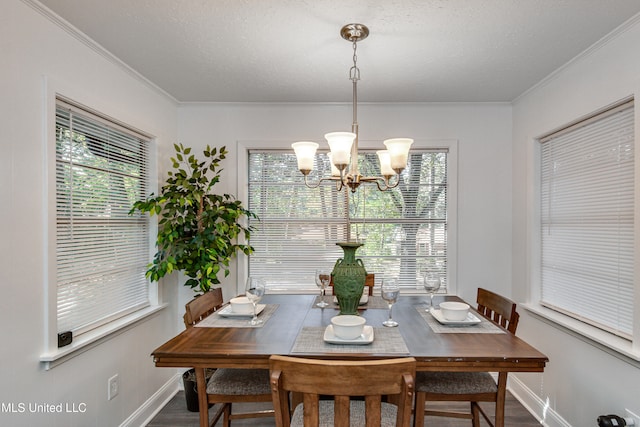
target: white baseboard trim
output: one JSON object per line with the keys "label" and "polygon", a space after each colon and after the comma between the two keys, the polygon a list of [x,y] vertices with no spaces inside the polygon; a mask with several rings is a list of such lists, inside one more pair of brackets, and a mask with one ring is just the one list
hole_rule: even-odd
{"label": "white baseboard trim", "polygon": [[539,397],[514,375],[510,375],[508,379],[508,388],[511,393],[540,423],[543,427],[573,427],[565,420],[549,406],[549,402],[544,400]]}
{"label": "white baseboard trim", "polygon": [[176,394],[179,390],[179,385],[181,378],[180,374],[176,373],[155,393],[145,402],[120,425],[120,427],[142,427],[147,425],[153,418]]}

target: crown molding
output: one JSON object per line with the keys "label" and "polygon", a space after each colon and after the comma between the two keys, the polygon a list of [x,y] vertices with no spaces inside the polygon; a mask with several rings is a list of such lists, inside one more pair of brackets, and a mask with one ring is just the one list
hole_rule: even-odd
{"label": "crown molding", "polygon": [[589,47],[564,64],[537,83],[512,100],[511,103],[515,104],[532,92],[554,80],[556,78],[565,70],[574,64],[602,49],[611,42],[618,38],[640,22],[640,13],[630,18],[626,21]]}
{"label": "crown molding", "polygon": [[45,17],[63,30],[101,56],[124,71],[128,74],[154,91],[177,105],[179,101],[167,92],[149,80],[95,41],[82,32],[70,23],[36,0],[21,0],[27,5]]}

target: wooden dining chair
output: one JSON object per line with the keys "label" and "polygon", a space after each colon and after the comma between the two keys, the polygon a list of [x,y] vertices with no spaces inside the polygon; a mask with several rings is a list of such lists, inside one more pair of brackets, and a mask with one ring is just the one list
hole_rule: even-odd
{"label": "wooden dining chair", "polygon": [[[507,372],[499,372],[497,383],[489,372],[418,372],[416,376],[416,400],[414,422],[414,427],[423,427],[425,415],[472,419],[473,427],[480,427],[480,414],[492,427],[503,427],[507,378]],[[477,295],[478,312],[493,322],[503,327],[510,333],[515,334],[519,319],[519,315],[516,310],[516,303],[507,298],[485,289],[479,288]],[[425,407],[427,401],[453,401],[470,402],[470,412],[466,413],[429,410]],[[495,402],[495,423],[492,423],[489,417],[478,402]],[[419,415],[424,411],[424,415]]]}
{"label": "wooden dining chair", "polygon": [[[271,409],[252,412],[232,413],[232,404],[242,402],[271,402],[271,392],[269,384],[269,369],[251,369],[217,368],[207,382],[207,403],[221,405],[212,420],[211,426],[215,425],[222,415],[223,417],[223,426],[229,427],[232,419],[268,417],[274,416],[275,411]],[[219,309],[224,305],[221,288],[216,288],[197,297],[186,304],[183,319],[187,328],[193,327],[199,322]]]}
{"label": "wooden dining chair", "polygon": [[[325,426],[346,427],[353,425],[372,427],[389,426],[406,427],[410,425],[416,362],[414,358],[403,358],[380,360],[356,361],[308,359],[273,355],[270,359],[270,379],[274,406],[276,413],[276,427],[312,427]],[[296,406],[291,414],[290,392],[302,394],[302,402]],[[383,396],[394,396],[396,404],[385,402]],[[360,398],[352,401],[353,395]]]}
{"label": "wooden dining chair", "polygon": [[[368,295],[371,296],[373,295],[373,291],[375,283],[375,274],[371,273],[370,273],[366,275],[365,282],[365,287],[368,287]],[[330,287],[334,286],[333,280],[333,276],[331,276]],[[333,293],[333,288],[332,291]]]}

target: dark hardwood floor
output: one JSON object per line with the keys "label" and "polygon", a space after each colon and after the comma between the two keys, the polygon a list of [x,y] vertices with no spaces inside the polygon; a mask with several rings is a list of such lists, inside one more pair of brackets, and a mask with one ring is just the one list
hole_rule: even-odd
{"label": "dark hardwood floor", "polygon": [[[199,418],[197,412],[189,412],[187,409],[183,391],[181,391],[159,412],[146,427],[198,427]],[[537,427],[541,425],[509,392],[507,396],[505,415],[505,427]],[[471,427],[470,420],[435,417],[425,417],[425,426],[442,427]],[[250,426],[275,426],[273,419],[267,418],[258,419],[234,420],[231,427]],[[438,407],[444,409],[448,408],[452,409],[457,408],[467,409],[468,404],[446,403],[436,403]],[[492,410],[490,404],[486,404],[490,414]],[[215,412],[215,408],[211,408],[210,412],[211,416]],[[244,404],[238,404],[238,408],[240,411]],[[487,425],[482,419],[482,427]],[[223,424],[219,420],[218,425]],[[435,406],[431,403],[430,407]]]}

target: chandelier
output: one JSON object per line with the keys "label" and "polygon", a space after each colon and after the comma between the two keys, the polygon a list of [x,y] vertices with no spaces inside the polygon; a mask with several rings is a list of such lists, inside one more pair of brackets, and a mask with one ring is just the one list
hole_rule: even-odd
{"label": "chandelier", "polygon": [[364,24],[346,24],[340,32],[343,39],[352,42],[353,50],[353,65],[350,69],[349,78],[352,82],[353,90],[353,118],[351,132],[333,132],[325,134],[330,150],[329,156],[332,172],[330,177],[321,178],[317,183],[313,184],[308,181],[308,176],[313,168],[315,154],[319,144],[315,142],[307,141],[296,142],[292,144],[297,160],[298,168],[304,177],[305,185],[310,188],[316,188],[324,181],[335,181],[338,192],[348,186],[354,193],[361,183],[376,183],[379,190],[384,191],[398,186],[400,180],[399,175],[406,168],[409,150],[413,140],[408,138],[398,138],[388,139],[383,142],[387,150],[380,150],[376,152],[380,163],[381,176],[362,176],[358,169],[358,133],[357,110],[357,83],[360,78],[360,71],[357,65],[357,43],[365,39],[369,34],[369,30]]}

